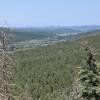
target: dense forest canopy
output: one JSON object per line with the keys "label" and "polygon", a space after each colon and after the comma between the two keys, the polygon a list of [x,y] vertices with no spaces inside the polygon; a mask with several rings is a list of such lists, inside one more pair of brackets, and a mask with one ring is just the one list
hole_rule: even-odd
{"label": "dense forest canopy", "polygon": [[[90,45],[92,44],[94,49],[95,47],[96,49],[98,54],[100,53],[99,48],[100,50],[99,42],[100,44],[100,32],[98,31],[97,31],[90,33],[82,38],[71,41],[64,42],[52,44],[45,47],[36,47],[35,49],[31,49],[22,51],[17,51],[13,53],[14,59],[16,59],[16,64],[14,72],[14,83],[19,85],[22,89],[20,90],[16,88],[15,87],[14,94],[19,95],[20,92],[20,94],[24,100],[28,100],[30,98],[33,100],[45,100],[49,99],[54,100],[60,100],[64,99],[64,100],[68,99],[69,100],[71,99],[70,95],[69,95],[72,88],[73,83],[76,79],[77,74],[77,67],[84,65],[83,58],[84,60],[85,54],[85,47]],[[97,62],[99,63],[100,59],[100,55],[96,55]]]}

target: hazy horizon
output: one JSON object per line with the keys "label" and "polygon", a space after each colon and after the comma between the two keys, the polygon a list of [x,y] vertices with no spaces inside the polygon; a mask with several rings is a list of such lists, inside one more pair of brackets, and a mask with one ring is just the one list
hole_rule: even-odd
{"label": "hazy horizon", "polygon": [[68,26],[81,26],[96,25],[100,25],[100,15],[98,11],[100,8],[100,1],[98,0],[78,0],[4,0],[0,2],[0,27],[36,27],[44,27]]}
{"label": "hazy horizon", "polygon": [[64,26],[52,26],[54,25],[50,26],[10,26],[8,25],[7,27],[7,23],[5,26],[0,26],[2,28],[60,28],[63,27],[70,28],[74,27],[72,28],[77,27],[100,27],[100,24],[96,25],[78,25],[74,26],[76,25],[72,26],[74,25]]}

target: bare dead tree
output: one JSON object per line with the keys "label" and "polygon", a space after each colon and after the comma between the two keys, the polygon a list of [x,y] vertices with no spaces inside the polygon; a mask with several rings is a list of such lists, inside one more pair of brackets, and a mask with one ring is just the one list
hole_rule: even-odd
{"label": "bare dead tree", "polygon": [[11,77],[10,76],[11,74],[9,64],[10,66],[10,58],[7,53],[7,40],[6,35],[8,34],[3,31],[0,31],[0,96],[1,96],[0,100],[10,100],[10,83]]}

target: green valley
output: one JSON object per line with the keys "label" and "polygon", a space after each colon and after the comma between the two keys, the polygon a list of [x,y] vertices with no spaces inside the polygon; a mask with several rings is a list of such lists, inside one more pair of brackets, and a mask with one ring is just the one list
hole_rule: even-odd
{"label": "green valley", "polygon": [[39,46],[35,48],[26,50],[15,51],[12,53],[12,57],[15,59],[14,76],[14,81],[13,79],[14,84],[18,84],[17,85],[13,90],[13,96],[14,94],[16,99],[13,100],[73,100],[70,95],[70,93],[73,87],[73,83],[76,79],[78,67],[83,66],[84,66],[85,60],[85,48],[89,46],[94,50],[95,48],[97,53],[95,56],[97,60],[97,62],[100,62],[100,54],[99,56],[100,50],[100,31],[95,31],[87,33],[83,36],[79,36],[82,38],[79,38],[73,39],[70,41],[55,43],[48,45],[44,47]]}

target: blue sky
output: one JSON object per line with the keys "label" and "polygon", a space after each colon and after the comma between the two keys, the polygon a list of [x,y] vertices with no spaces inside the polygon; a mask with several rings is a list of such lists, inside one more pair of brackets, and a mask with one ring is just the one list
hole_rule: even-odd
{"label": "blue sky", "polygon": [[20,27],[32,27],[37,26],[41,27],[50,26],[71,26],[88,25],[99,25],[100,23],[100,12],[99,14],[100,6],[100,0],[0,0],[0,26]]}

